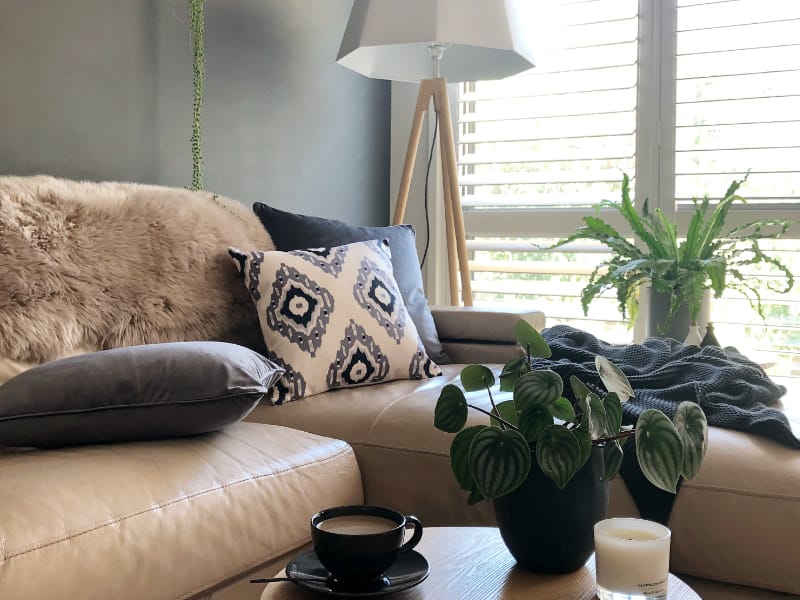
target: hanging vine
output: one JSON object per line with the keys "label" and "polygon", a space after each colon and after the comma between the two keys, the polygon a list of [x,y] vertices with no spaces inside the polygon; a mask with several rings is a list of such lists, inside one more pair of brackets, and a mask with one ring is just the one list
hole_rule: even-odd
{"label": "hanging vine", "polygon": [[193,56],[193,82],[194,92],[192,133],[191,138],[192,170],[192,180],[191,189],[195,191],[203,190],[202,180],[203,174],[202,137],[201,122],[205,80],[204,31],[204,0],[188,0],[189,16],[189,35]]}

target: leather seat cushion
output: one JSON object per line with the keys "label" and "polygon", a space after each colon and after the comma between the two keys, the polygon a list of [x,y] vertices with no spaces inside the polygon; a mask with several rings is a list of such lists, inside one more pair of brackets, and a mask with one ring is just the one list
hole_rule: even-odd
{"label": "leather seat cushion", "polygon": [[[797,559],[800,536],[800,452],[764,438],[735,431],[710,427],[707,456],[696,479],[683,482],[673,508],[669,523],[672,532],[671,571],[702,578],[796,594],[800,594],[800,572]],[[613,481],[610,511],[612,516],[639,515],[623,481]]]}
{"label": "leather seat cushion", "polygon": [[[441,388],[447,383],[459,383],[460,365],[443,365],[443,376],[420,380],[403,380],[356,388],[331,391],[278,406],[272,406],[262,402],[248,415],[247,420],[278,424],[345,440],[353,446],[361,468],[366,502],[392,507],[405,514],[415,514],[425,524],[434,525],[469,524],[494,524],[493,508],[487,503],[469,507],[450,470],[449,447],[452,436],[433,428],[433,410]],[[482,423],[481,415],[471,411],[470,419]]]}
{"label": "leather seat cushion", "polygon": [[[796,569],[796,544],[800,537],[800,453],[763,438],[711,427],[708,454],[698,477],[685,483],[676,501],[670,524],[673,530],[672,570],[699,577],[796,593],[800,593],[800,570]],[[401,381],[361,388],[331,392],[278,407],[260,404],[247,419],[285,425],[348,441],[354,447],[362,472],[366,500],[371,503],[394,505],[399,511],[415,511],[425,524],[495,524],[490,503],[467,507],[465,493],[458,489],[450,470],[449,447],[452,437],[433,428],[434,405],[443,385],[458,382],[461,365],[445,365],[441,377],[420,381]],[[612,489],[611,514],[639,516],[623,482],[615,481]],[[469,397],[471,402],[486,409],[490,408],[488,397]],[[486,423],[485,416],[470,410],[470,423]],[[495,401],[507,400],[511,395],[495,394]],[[496,375],[500,366],[493,365]]]}
{"label": "leather seat cushion", "polygon": [[241,422],[218,432],[191,438],[78,447],[61,450],[10,450],[0,453],[0,583],[3,598],[48,599],[57,597],[106,600],[110,598],[189,598],[303,545],[310,539],[309,517],[323,507],[363,502],[360,474],[352,449],[344,442],[277,426]]}

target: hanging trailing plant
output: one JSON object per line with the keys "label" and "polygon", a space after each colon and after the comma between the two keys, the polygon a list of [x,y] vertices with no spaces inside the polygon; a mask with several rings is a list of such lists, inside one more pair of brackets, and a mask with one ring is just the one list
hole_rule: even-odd
{"label": "hanging trailing plant", "polygon": [[192,165],[192,181],[190,190],[198,191],[203,189],[202,177],[203,173],[202,140],[201,122],[205,80],[204,33],[204,0],[188,0],[189,18],[189,35],[193,56],[193,86],[194,90],[193,105],[193,117],[191,141]]}

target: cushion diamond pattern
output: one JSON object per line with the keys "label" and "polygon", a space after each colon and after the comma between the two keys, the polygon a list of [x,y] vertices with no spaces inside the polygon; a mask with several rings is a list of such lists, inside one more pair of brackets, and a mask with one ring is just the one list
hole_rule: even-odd
{"label": "cushion diamond pattern", "polygon": [[336,388],[357,386],[398,379],[417,379],[439,375],[441,371],[426,353],[394,278],[388,244],[371,240],[336,247],[284,252],[277,251],[244,253],[231,247],[230,253],[241,273],[257,307],[269,358],[287,370],[268,397],[276,404]]}

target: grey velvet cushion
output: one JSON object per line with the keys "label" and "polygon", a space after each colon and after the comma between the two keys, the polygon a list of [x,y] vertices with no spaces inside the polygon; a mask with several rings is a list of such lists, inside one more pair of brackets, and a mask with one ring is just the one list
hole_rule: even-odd
{"label": "grey velvet cushion", "polygon": [[151,439],[198,434],[220,429],[245,417],[283,373],[282,369],[263,356],[243,346],[219,342],[180,342],[126,347],[81,355],[49,362],[21,374],[0,386],[0,445],[47,447]]}
{"label": "grey velvet cushion", "polygon": [[419,267],[413,225],[401,225],[382,227],[354,226],[340,221],[282,211],[256,201],[253,205],[253,210],[273,240],[276,250],[289,251],[321,247],[329,248],[362,241],[387,239],[390,247],[393,274],[410,317],[416,328],[428,356],[437,364],[449,364],[451,361],[444,351],[439,339],[424,291],[421,271]]}

